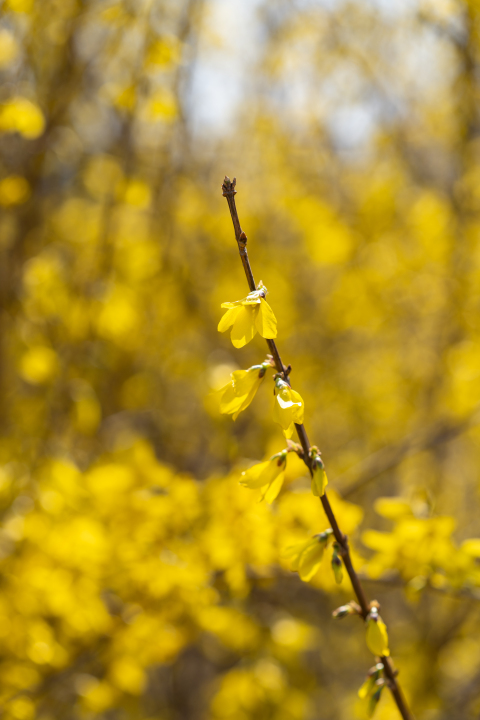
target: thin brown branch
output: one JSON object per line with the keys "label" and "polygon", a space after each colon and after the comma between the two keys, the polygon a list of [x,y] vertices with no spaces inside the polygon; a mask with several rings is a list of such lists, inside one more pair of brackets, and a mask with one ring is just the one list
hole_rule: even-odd
{"label": "thin brown branch", "polygon": [[[364,621],[369,613],[370,607],[357,574],[352,563],[347,536],[342,533],[330,504],[326,492],[320,499],[325,513],[331,526],[336,540],[339,545],[343,561],[361,610],[361,616]],[[246,247],[247,241],[246,235],[242,230],[236,208],[235,198],[236,177],[232,181],[226,176],[222,188],[223,194],[227,199],[240,255],[249,286],[251,291],[256,289]],[[414,720],[397,679],[397,673],[390,658],[382,657],[386,679],[401,716],[405,720]],[[311,446],[305,428],[303,424],[296,424],[296,431],[303,450],[303,459],[312,475],[312,462],[309,451]],[[277,372],[290,384],[288,375],[280,357],[276,344],[273,340],[267,340],[268,347],[274,359]]]}
{"label": "thin brown branch", "polygon": [[[444,596],[446,598],[457,600],[469,600],[475,602],[480,602],[480,589],[464,587],[458,589],[447,586],[438,587],[432,584],[426,579],[425,584],[420,591]],[[359,576],[362,583],[393,589],[400,589],[405,590],[408,586],[408,582],[402,579],[400,575],[388,576],[377,578],[372,578],[367,575],[361,574]]]}
{"label": "thin brown branch", "polygon": [[[446,421],[440,424],[438,423],[424,431],[415,432],[403,439],[400,443],[388,446],[374,453],[334,480],[340,484],[338,491],[343,498],[349,497],[379,476],[385,472],[398,466],[406,459],[414,455],[451,441],[463,434],[476,425],[480,424],[480,406],[477,406],[473,413],[466,418],[456,423]],[[342,483],[346,481],[348,483],[343,490]]]}

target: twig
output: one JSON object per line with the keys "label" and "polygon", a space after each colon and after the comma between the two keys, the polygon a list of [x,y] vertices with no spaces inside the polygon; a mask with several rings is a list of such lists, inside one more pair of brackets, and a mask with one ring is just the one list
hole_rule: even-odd
{"label": "twig", "polygon": [[[334,534],[336,540],[340,547],[340,552],[361,610],[360,615],[365,621],[370,611],[370,605],[367,600],[358,576],[352,564],[347,536],[341,532],[326,493],[320,499]],[[228,203],[240,255],[247,279],[250,291],[254,291],[256,287],[247,252],[247,235],[242,231],[236,207],[235,198],[236,177],[232,181],[226,176],[222,188],[223,194]],[[384,666],[384,672],[389,687],[403,720],[414,720],[397,679],[397,673],[389,657],[382,656],[381,660]],[[311,446],[303,424],[295,424],[296,429],[300,443],[303,449],[303,459],[308,468],[311,475],[313,475],[312,462],[309,451]],[[290,383],[289,376],[279,354],[276,344],[273,340],[267,340],[268,347],[274,360],[277,371],[289,385]]]}
{"label": "twig", "polygon": [[[471,415],[455,424],[451,422],[438,423],[423,432],[417,432],[406,437],[400,443],[386,447],[374,453],[335,479],[336,483],[340,482],[339,494],[344,498],[350,496],[385,472],[396,467],[409,457],[453,440],[457,437],[480,423],[480,406],[477,406]],[[353,476],[353,481],[343,489],[341,485],[342,481],[351,479]]]}
{"label": "twig", "polygon": [[[421,588],[422,592],[429,592],[433,594],[441,595],[448,599],[461,600],[469,600],[473,602],[480,602],[480,591],[476,588],[463,587],[459,589],[455,589],[449,586],[439,587],[432,585],[426,578],[425,585]],[[404,581],[401,576],[397,575],[393,576],[385,576],[378,578],[373,578],[363,574],[358,574],[361,582],[373,585],[377,585],[393,589],[406,589],[408,586],[408,582]]]}

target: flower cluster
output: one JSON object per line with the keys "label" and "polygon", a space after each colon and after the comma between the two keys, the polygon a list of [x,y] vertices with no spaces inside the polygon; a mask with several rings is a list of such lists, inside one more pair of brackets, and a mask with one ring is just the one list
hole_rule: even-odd
{"label": "flower cluster", "polygon": [[[232,328],[231,339],[234,346],[240,348],[247,344],[258,331],[265,339],[274,339],[277,333],[275,315],[265,299],[267,290],[261,283],[257,289],[241,300],[223,303],[221,307],[228,309],[219,322],[218,330],[222,332]],[[224,414],[232,414],[234,421],[240,412],[250,404],[261,382],[269,363],[265,362],[260,366],[254,366],[246,370],[235,371],[231,375],[231,381],[218,391],[220,398],[220,411]],[[278,377],[275,382],[274,420],[282,427],[285,437],[290,438],[293,433],[295,423],[302,424],[304,416],[304,403],[299,393],[292,389],[286,381]],[[319,479],[320,487],[323,480]]]}
{"label": "flower cluster", "polygon": [[[253,489],[262,488],[260,499],[265,499],[270,503],[276,498],[283,484],[287,453],[294,450],[303,457],[302,447],[290,442],[295,426],[303,424],[304,416],[304,403],[301,395],[290,386],[286,371],[282,378],[278,373],[275,377],[274,398],[274,419],[281,427],[290,447],[262,463],[257,464],[242,474],[241,485]],[[257,289],[241,300],[223,303],[222,308],[228,309],[218,324],[218,330],[222,332],[231,328],[231,339],[234,347],[243,347],[259,332],[265,339],[274,339],[277,333],[275,315],[265,299],[267,292],[266,288],[261,282]],[[230,380],[217,393],[221,413],[232,415],[233,420],[250,405],[266,373],[267,368],[273,363],[270,359],[261,364],[253,366],[245,370],[238,370],[231,373]],[[318,448],[312,447],[309,454],[312,474],[312,493],[319,498],[324,494],[328,481]],[[334,558],[332,562],[336,578],[341,578],[341,561]]]}

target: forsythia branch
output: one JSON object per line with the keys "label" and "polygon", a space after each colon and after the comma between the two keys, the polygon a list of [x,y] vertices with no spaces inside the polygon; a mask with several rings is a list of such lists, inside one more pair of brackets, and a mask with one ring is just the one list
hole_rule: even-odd
{"label": "forsythia branch", "polygon": [[[337,544],[337,552],[341,557],[349,577],[357,599],[359,608],[359,616],[370,623],[373,614],[378,613],[378,604],[368,602],[358,576],[353,566],[347,537],[340,529],[327,496],[326,491],[320,498],[325,513],[327,517]],[[240,256],[246,275],[250,291],[254,292],[256,287],[247,252],[247,237],[241,227],[235,203],[236,185],[236,177],[232,181],[226,176],[222,186],[223,195],[227,200],[233,224]],[[397,679],[397,673],[387,653],[380,655],[386,682],[391,692],[403,720],[414,720]],[[307,466],[312,477],[314,472],[315,453],[311,452],[312,448],[305,429],[304,425],[295,423],[297,434],[304,454],[300,455]],[[283,363],[274,340],[266,339],[267,343],[279,377],[290,386],[289,369]]]}

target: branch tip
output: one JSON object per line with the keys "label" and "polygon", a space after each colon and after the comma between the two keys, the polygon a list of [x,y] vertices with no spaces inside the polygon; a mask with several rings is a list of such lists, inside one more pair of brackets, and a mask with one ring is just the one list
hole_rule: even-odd
{"label": "branch tip", "polygon": [[236,185],[236,180],[235,176],[232,182],[229,177],[225,175],[224,181],[222,185],[222,193],[224,197],[230,196],[234,196],[236,193],[235,187]]}

